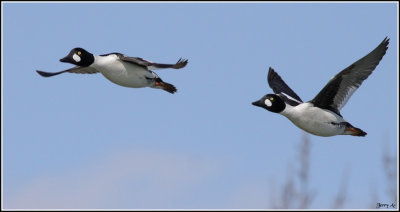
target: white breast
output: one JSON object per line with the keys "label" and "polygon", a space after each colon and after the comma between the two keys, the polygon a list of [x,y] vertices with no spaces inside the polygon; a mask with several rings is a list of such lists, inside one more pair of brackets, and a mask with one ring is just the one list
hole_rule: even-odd
{"label": "white breast", "polygon": [[346,121],[343,118],[332,112],[328,110],[323,109],[316,107],[314,107],[312,103],[302,103],[295,107],[288,106],[285,110],[280,113],[290,120],[297,126],[302,129],[312,134],[320,136],[332,136],[340,134],[344,132],[344,128],[341,128],[337,125],[330,124],[333,122],[338,123]]}
{"label": "white breast", "polygon": [[149,86],[149,80],[146,79],[146,77],[150,78],[154,78],[154,74],[142,67],[134,64],[123,62],[115,55],[108,55],[106,56],[95,56],[95,62],[91,65],[98,70],[109,80],[116,84],[127,87],[132,87],[136,88]]}

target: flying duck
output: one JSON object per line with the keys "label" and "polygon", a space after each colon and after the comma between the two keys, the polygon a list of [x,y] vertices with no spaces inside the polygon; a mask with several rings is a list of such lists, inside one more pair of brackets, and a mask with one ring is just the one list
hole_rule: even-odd
{"label": "flying duck", "polygon": [[151,70],[168,68],[179,69],[184,67],[188,64],[188,59],[179,59],[176,64],[166,64],[156,63],[137,57],[129,57],[120,53],[112,53],[96,56],[82,48],[73,48],[68,55],[59,61],[69,63],[76,65],[76,66],[69,69],[57,72],[51,73],[37,70],[37,73],[44,77],[48,77],[67,72],[72,73],[92,74],[100,72],[109,80],[114,83],[122,86],[135,88],[148,87],[162,89],[170,93],[175,93],[177,90],[175,86],[165,82],[155,73]]}
{"label": "flying duck", "polygon": [[360,86],[365,79],[369,76],[379,63],[385,54],[389,43],[389,38],[386,37],[375,49],[368,54],[340,72],[332,78],[324,88],[311,100],[307,102],[303,102],[299,96],[293,91],[270,66],[268,76],[268,82],[274,93],[265,95],[259,100],[252,103],[254,105],[275,113],[278,113],[286,117],[298,127],[307,132],[315,135],[324,137],[340,135],[365,136],[367,133],[360,129],[353,126],[344,119],[340,112],[341,108],[345,105],[351,96]]}

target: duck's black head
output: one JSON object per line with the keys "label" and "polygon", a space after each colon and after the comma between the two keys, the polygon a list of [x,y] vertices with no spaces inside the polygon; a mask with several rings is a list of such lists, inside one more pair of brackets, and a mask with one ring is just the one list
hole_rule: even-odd
{"label": "duck's black head", "polygon": [[253,105],[264,108],[265,109],[272,112],[279,113],[283,111],[286,107],[286,105],[283,99],[277,95],[275,94],[268,94],[264,96],[259,100],[252,103]]}
{"label": "duck's black head", "polygon": [[60,58],[60,62],[65,62],[73,64],[79,66],[86,67],[90,65],[94,62],[94,58],[93,54],[90,53],[85,50],[86,49],[80,48],[73,48],[67,56],[61,59]]}

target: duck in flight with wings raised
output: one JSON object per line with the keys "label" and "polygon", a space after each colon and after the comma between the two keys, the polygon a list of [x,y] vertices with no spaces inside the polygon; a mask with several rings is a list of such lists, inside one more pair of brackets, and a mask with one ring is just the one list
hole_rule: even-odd
{"label": "duck in flight with wings raised", "polygon": [[342,117],[340,111],[347,102],[353,93],[359,88],[362,83],[373,71],[379,63],[385,54],[390,40],[386,37],[375,49],[368,54],[334,76],[322,90],[311,100],[307,102],[303,102],[299,96],[292,90],[272,68],[269,68],[268,78],[268,82],[274,93],[265,95],[259,100],[252,103],[254,105],[265,109],[272,112],[278,113],[286,117],[298,127],[309,133],[319,136],[352,135],[353,136],[365,136],[367,133],[360,129],[353,126]]}

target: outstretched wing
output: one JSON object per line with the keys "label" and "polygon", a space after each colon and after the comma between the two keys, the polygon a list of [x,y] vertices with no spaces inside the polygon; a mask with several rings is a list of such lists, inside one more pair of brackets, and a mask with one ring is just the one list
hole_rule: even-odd
{"label": "outstretched wing", "polygon": [[369,76],[379,63],[385,54],[388,47],[389,42],[389,38],[386,37],[375,49],[368,54],[351,65],[333,77],[323,89],[319,92],[315,98],[309,101],[315,105],[322,108],[331,110],[340,115],[340,110],[347,102],[351,96],[360,86],[365,79]]}
{"label": "outstretched wing", "polygon": [[138,65],[146,67],[149,70],[161,69],[170,68],[179,69],[184,67],[187,65],[188,61],[187,59],[183,59],[181,58],[174,64],[169,64],[155,63],[144,59],[139,57],[129,57],[120,54],[119,57],[122,60],[126,62],[129,62]]}
{"label": "outstretched wing", "polygon": [[301,103],[303,102],[299,96],[290,88],[274,70],[274,69],[270,67],[269,69],[268,76],[268,81],[269,85],[271,88],[275,93],[276,94],[281,94],[279,93],[286,95],[286,97],[290,98],[290,97],[298,101],[297,102],[297,103]]}
{"label": "outstretched wing", "polygon": [[65,70],[57,72],[46,72],[38,70],[37,69],[37,73],[44,77],[49,77],[53,76],[67,72],[72,73],[88,74],[92,74],[100,72],[95,69],[90,67],[85,67],[75,66],[75,67]]}

